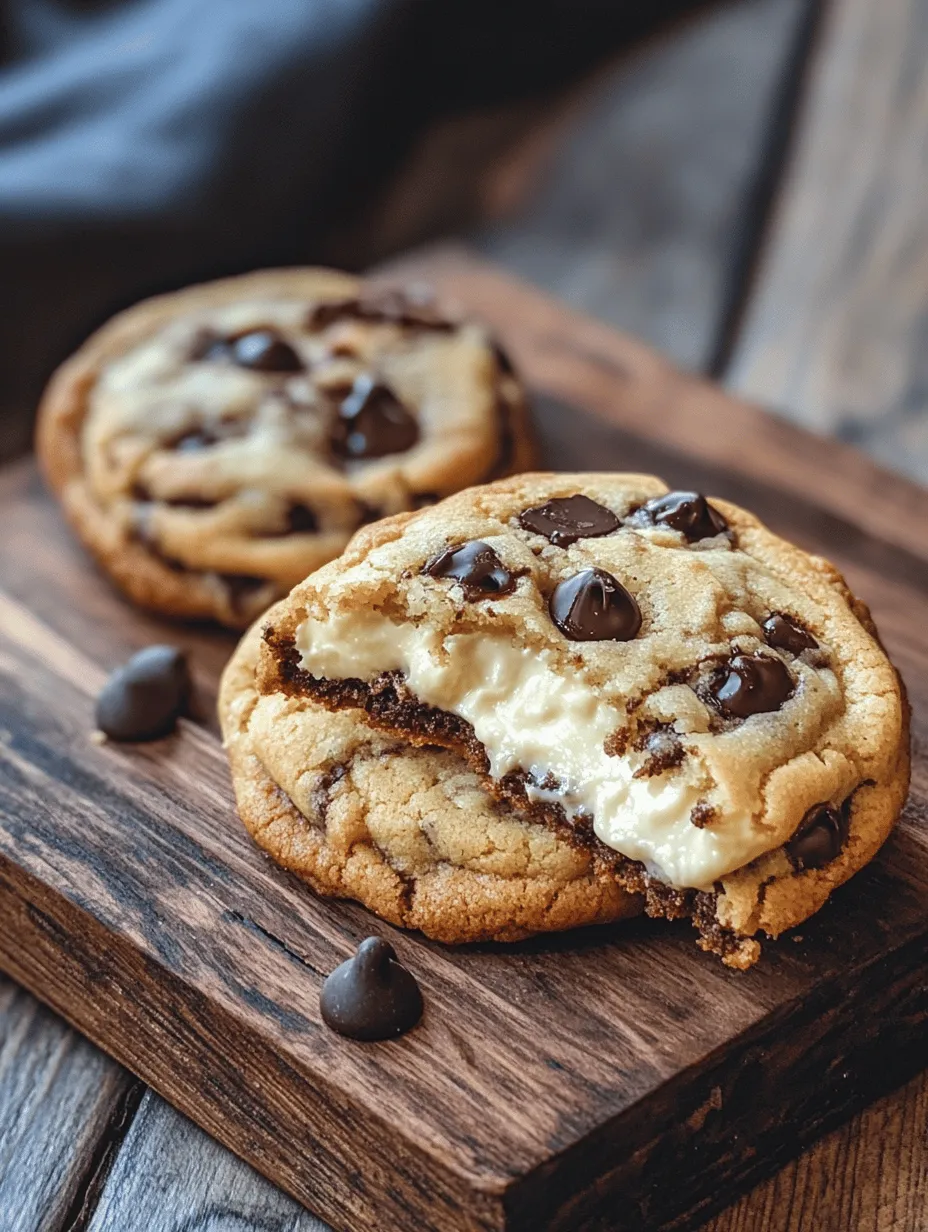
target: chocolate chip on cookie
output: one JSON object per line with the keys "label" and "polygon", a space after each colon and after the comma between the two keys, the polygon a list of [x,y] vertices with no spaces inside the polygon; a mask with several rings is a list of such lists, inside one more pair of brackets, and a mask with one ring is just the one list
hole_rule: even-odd
{"label": "chocolate chip on cookie", "polygon": [[825,804],[815,806],[807,812],[794,835],[786,845],[787,854],[798,871],[820,869],[837,858],[847,841],[849,824],[844,812]]}
{"label": "chocolate chip on cookie", "polygon": [[645,503],[632,517],[632,524],[667,526],[681,533],[688,542],[694,542],[726,532],[729,526],[721,514],[699,492],[673,491]]}
{"label": "chocolate chip on cookie", "polygon": [[167,645],[152,645],[138,652],[125,664],[112,673],[97,698],[95,717],[97,728],[113,740],[131,742],[149,741],[164,736],[174,729],[178,718],[186,711],[190,700],[191,682],[186,657],[180,649]]}
{"label": "chocolate chip on cookie", "polygon": [[764,639],[769,646],[787,651],[796,655],[807,649],[817,649],[819,644],[809,631],[796,619],[781,613],[773,613],[763,624]]}
{"label": "chocolate chip on cookie", "polygon": [[378,458],[412,449],[419,439],[419,427],[416,419],[388,385],[368,375],[362,375],[356,379],[351,392],[342,404],[332,434],[333,447],[338,454],[350,459]]}
{"label": "chocolate chip on cookie", "polygon": [[567,547],[580,539],[604,536],[616,530],[621,523],[612,511],[582,494],[568,497],[552,499],[544,504],[527,509],[519,515],[519,524],[524,529],[543,536],[556,546]]}
{"label": "chocolate chip on cookie", "polygon": [[502,562],[492,547],[481,541],[473,541],[456,548],[448,548],[426,564],[423,572],[435,578],[446,578],[459,582],[470,600],[509,594],[515,589],[515,579]]}
{"label": "chocolate chip on cookie", "polygon": [[303,370],[303,364],[293,347],[273,327],[249,330],[232,336],[214,337],[201,345],[196,357],[206,361],[225,361],[260,372],[280,372],[293,373]]}
{"label": "chocolate chip on cookie", "polygon": [[320,996],[320,1009],[324,1022],[338,1034],[361,1041],[371,1042],[397,1038],[412,1029],[421,1019],[424,1007],[422,995],[414,976],[399,962],[392,946],[380,937],[369,937],[361,943],[355,956],[340,965],[324,981]]}
{"label": "chocolate chip on cookie", "polygon": [[755,653],[734,655],[716,675],[710,686],[710,691],[718,708],[725,716],[743,719],[756,714],[777,710],[793,694],[795,685],[788,669],[779,657]]}
{"label": "chocolate chip on cookie", "polygon": [[556,587],[549,600],[549,612],[554,623],[567,638],[574,641],[630,641],[635,637],[641,627],[641,614],[636,600],[620,582],[605,570],[594,568],[585,570],[562,582]]}

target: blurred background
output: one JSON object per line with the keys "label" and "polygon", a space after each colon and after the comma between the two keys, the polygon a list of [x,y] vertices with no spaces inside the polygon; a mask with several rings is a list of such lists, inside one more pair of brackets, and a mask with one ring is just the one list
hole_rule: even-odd
{"label": "blurred background", "polygon": [[906,0],[875,6],[860,0],[742,0],[715,5],[686,0],[508,0],[0,0],[0,451],[6,457],[28,446],[32,409],[50,370],[111,313],[146,295],[203,279],[273,264],[323,261],[359,270],[417,244],[453,237],[604,320],[635,332],[684,365],[712,374],[810,425],[863,445],[892,466],[928,479],[928,337],[927,103],[928,4]]}
{"label": "blurred background", "polygon": [[6,457],[27,447],[34,403],[52,367],[111,313],[147,294],[259,266],[318,261],[362,269],[411,246],[451,236],[591,313],[643,336],[680,363],[714,375],[816,428],[864,445],[891,465],[928,479],[928,325],[926,60],[928,7],[920,0],[868,6],[863,0],[746,0],[710,5],[687,0],[508,0],[0,0],[0,450]]}

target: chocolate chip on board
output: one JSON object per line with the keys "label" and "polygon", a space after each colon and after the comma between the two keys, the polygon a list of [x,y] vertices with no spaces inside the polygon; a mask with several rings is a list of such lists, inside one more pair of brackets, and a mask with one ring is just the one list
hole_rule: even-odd
{"label": "chocolate chip on board", "polygon": [[369,937],[361,943],[355,956],[341,964],[324,981],[320,996],[320,1010],[325,1024],[339,1034],[357,1040],[371,1042],[396,1038],[412,1029],[420,1020],[424,1008],[422,995],[414,976],[398,962],[395,950],[380,937]]}
{"label": "chocolate chip on board", "polygon": [[179,717],[188,710],[191,690],[190,675],[185,655],[177,648],[166,645],[152,645],[138,652],[125,664],[112,673],[97,698],[95,716],[97,728],[113,740],[131,742],[152,740],[166,735],[173,730]]}
{"label": "chocolate chip on board", "polygon": [[604,640],[629,641],[635,637],[641,627],[641,614],[636,600],[617,579],[604,570],[593,568],[578,573],[557,586],[549,600],[549,612],[555,624],[566,637],[575,641],[593,641]]}

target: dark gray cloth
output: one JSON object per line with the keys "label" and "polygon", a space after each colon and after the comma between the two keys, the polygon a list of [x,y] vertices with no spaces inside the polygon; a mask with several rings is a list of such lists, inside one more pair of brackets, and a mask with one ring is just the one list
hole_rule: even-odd
{"label": "dark gray cloth", "polygon": [[4,17],[0,74],[0,409],[28,410],[52,366],[107,314],[149,293],[201,279],[264,265],[320,259],[330,230],[361,210],[435,116],[558,87],[658,19],[692,2],[679,0],[643,5],[614,0],[299,0],[0,0]]}

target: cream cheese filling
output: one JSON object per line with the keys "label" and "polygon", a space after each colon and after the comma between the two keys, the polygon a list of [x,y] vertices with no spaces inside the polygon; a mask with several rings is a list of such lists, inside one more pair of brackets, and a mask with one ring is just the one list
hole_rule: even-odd
{"label": "cream cheese filling", "polygon": [[[568,815],[592,815],[594,831],[607,846],[645,865],[655,876],[675,887],[711,888],[714,882],[777,845],[767,828],[758,826],[746,807],[726,808],[719,824],[700,828],[690,820],[694,805],[711,799],[715,768],[708,744],[714,738],[707,734],[686,738],[688,751],[682,765],[653,776],[634,778],[647,754],[630,750],[620,755],[606,753],[608,738],[628,724],[624,711],[602,699],[581,676],[569,678],[553,670],[548,655],[515,645],[507,638],[480,633],[442,635],[424,623],[396,623],[376,612],[329,615],[325,620],[305,620],[295,633],[302,668],[317,677],[370,680],[385,671],[400,671],[419,700],[469,721],[487,753],[494,779],[519,770],[528,776],[526,788],[530,798],[561,803]],[[559,786],[553,790],[540,786],[552,777]]]}

